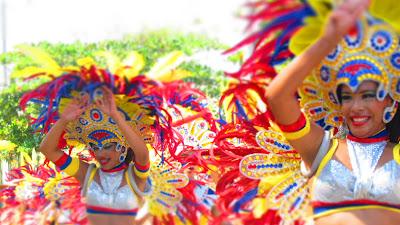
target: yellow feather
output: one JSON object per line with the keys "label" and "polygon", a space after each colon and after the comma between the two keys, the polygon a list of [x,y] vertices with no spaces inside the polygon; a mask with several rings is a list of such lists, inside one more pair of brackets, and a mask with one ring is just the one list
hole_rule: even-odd
{"label": "yellow feather", "polygon": [[62,72],[61,68],[58,64],[52,57],[42,50],[41,49],[26,45],[20,45],[16,47],[16,48],[20,50],[23,54],[29,57],[36,63],[40,65],[40,67],[48,71],[48,73],[58,76],[62,74]]}
{"label": "yellow feather", "polygon": [[318,38],[321,33],[322,28],[323,30],[323,25],[324,23],[322,19],[318,17],[310,17],[305,19],[305,23],[306,25],[297,32],[296,33],[292,38],[289,44],[289,48],[291,52],[292,52],[296,55],[298,55],[302,52],[309,46]]}
{"label": "yellow feather", "polygon": [[127,57],[123,60],[122,64],[130,67],[130,71],[131,73],[126,77],[131,78],[132,76],[134,77],[138,75],[144,67],[145,65],[145,61],[143,55],[135,51],[129,53]]}
{"label": "yellow feather", "polygon": [[34,165],[36,164],[31,162],[33,162],[31,157],[28,154],[24,152],[20,152],[20,164],[21,166],[25,166],[27,164]]}
{"label": "yellow feather", "polygon": [[173,69],[168,72],[162,75],[161,75],[157,78],[159,82],[160,81],[165,82],[169,82],[171,81],[183,79],[183,78],[188,77],[192,75],[192,73],[188,71],[180,69]]}
{"label": "yellow feather", "polygon": [[95,54],[95,55],[100,57],[104,57],[106,61],[107,67],[110,71],[111,73],[116,74],[117,69],[121,67],[121,62],[119,58],[111,52],[102,51]]}
{"label": "yellow feather", "polygon": [[399,1],[397,0],[372,0],[370,6],[369,10],[371,14],[372,15],[383,20],[393,26],[397,32],[400,32],[400,10]]}
{"label": "yellow feather", "polygon": [[[164,80],[164,81],[168,80],[169,73],[173,70],[183,62],[185,56],[183,52],[179,51],[174,51],[159,59],[158,60],[157,62],[151,69],[147,74],[147,77],[157,80]],[[175,80],[173,77],[170,81]],[[163,78],[166,76],[168,78]]]}
{"label": "yellow feather", "polygon": [[[93,65],[96,65],[96,63],[94,59],[90,57],[84,57],[86,58],[81,58],[77,60],[77,64],[80,66],[84,67],[89,68]],[[77,67],[73,67],[70,69],[74,69]],[[69,66],[68,68],[70,68]],[[78,69],[79,71],[79,68]]]}
{"label": "yellow feather", "polygon": [[11,77],[14,78],[23,78],[36,74],[44,73],[42,74],[48,74],[48,71],[45,69],[37,67],[32,66],[30,67],[26,67],[20,70],[15,70],[11,73]]}

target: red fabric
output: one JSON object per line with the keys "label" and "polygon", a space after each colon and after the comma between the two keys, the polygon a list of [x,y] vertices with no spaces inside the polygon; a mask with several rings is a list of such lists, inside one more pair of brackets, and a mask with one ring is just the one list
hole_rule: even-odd
{"label": "red fabric", "polygon": [[286,125],[278,123],[277,124],[283,133],[284,132],[295,132],[300,130],[306,126],[306,119],[303,113],[301,113],[299,117],[296,122],[295,122],[291,124]]}
{"label": "red fabric", "polygon": [[352,200],[337,202],[333,202],[335,203],[316,201],[312,202],[312,206],[317,208],[320,207],[325,207],[340,206],[344,206],[357,204],[364,205],[376,205],[387,206],[391,207],[400,208],[400,205],[391,204],[386,202],[382,202],[365,199],[360,199],[356,200]]}
{"label": "red fabric", "polygon": [[390,139],[388,138],[390,137],[386,136],[378,138],[359,138],[351,135],[347,135],[347,139],[357,142],[362,143],[373,143],[385,141]]}
{"label": "red fabric", "polygon": [[56,161],[54,163],[56,166],[61,167],[65,164],[68,159],[69,156],[65,153],[63,153],[63,155]]}
{"label": "red fabric", "polygon": [[134,164],[136,168],[140,171],[148,171],[150,167],[150,162],[145,165],[141,165],[137,162],[134,163],[136,164]]}

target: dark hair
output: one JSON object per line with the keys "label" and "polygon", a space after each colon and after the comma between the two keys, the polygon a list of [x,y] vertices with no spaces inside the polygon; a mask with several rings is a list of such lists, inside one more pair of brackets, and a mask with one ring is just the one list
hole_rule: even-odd
{"label": "dark hair", "polygon": [[397,143],[400,141],[399,139],[400,135],[400,108],[398,104],[397,109],[397,111],[394,117],[390,122],[386,124],[387,131],[388,129],[390,142]]}
{"label": "dark hair", "polygon": [[134,152],[129,146],[127,153],[127,155],[124,162],[128,165],[133,161],[135,157]]}
{"label": "dark hair", "polygon": [[337,100],[338,100],[340,105],[342,104],[342,91],[344,84],[340,84],[337,88],[336,90],[336,94]]}

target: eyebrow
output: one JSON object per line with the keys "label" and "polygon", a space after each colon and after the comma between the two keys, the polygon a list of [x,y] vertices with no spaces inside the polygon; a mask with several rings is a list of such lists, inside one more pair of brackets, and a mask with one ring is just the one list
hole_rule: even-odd
{"label": "eyebrow", "polygon": [[[359,94],[371,93],[375,93],[373,94],[377,93],[377,90],[362,90],[364,91],[360,91]],[[349,95],[353,93],[353,92],[342,91],[341,95],[342,93],[342,95],[345,94]]]}

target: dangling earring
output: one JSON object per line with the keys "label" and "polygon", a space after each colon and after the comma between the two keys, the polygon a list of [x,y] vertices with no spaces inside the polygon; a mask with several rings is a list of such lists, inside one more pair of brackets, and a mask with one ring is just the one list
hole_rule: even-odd
{"label": "dangling earring", "polygon": [[349,132],[349,130],[345,121],[343,121],[343,123],[339,126],[338,131],[334,136],[334,138],[338,138],[341,139],[345,137],[346,137]]}
{"label": "dangling earring", "polygon": [[386,124],[390,122],[394,117],[397,111],[398,105],[397,101],[394,101],[392,105],[393,106],[387,107],[384,109],[383,119],[383,122]]}
{"label": "dangling earring", "polygon": [[116,147],[116,151],[121,153],[119,157],[119,160],[121,163],[125,161],[127,155],[127,151],[125,146],[121,145],[118,143]]}

